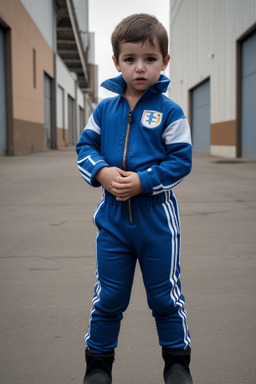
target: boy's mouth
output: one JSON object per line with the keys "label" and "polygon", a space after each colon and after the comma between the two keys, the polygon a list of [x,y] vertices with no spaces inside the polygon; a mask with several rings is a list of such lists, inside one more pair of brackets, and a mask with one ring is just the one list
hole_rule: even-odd
{"label": "boy's mouth", "polygon": [[142,77],[138,77],[134,80],[137,82],[142,82],[146,81],[146,78]]}

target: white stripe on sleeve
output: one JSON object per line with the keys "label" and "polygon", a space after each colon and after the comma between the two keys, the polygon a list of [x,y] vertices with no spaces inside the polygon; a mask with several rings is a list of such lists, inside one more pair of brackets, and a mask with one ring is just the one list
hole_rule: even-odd
{"label": "white stripe on sleeve", "polygon": [[166,128],[162,135],[162,137],[166,145],[170,144],[179,143],[187,143],[191,144],[191,140],[190,129],[188,122],[186,118],[182,118],[178,120],[177,120],[170,125]]}
{"label": "white stripe on sleeve", "polygon": [[100,135],[101,133],[101,129],[96,123],[93,117],[93,115],[91,115],[86,126],[84,130],[87,130],[88,129],[93,131]]}

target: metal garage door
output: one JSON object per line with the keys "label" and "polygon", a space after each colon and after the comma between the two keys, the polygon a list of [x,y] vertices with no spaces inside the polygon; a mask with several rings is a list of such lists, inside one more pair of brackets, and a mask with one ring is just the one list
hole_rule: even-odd
{"label": "metal garage door", "polygon": [[203,152],[210,153],[210,82],[209,80],[192,90],[192,130],[193,150],[199,152]]}
{"label": "metal garage door", "polygon": [[45,118],[45,147],[51,148],[51,105],[52,101],[51,84],[51,79],[46,73],[44,76],[44,100],[45,106],[44,104]]}
{"label": "metal garage door", "polygon": [[256,158],[256,32],[255,32],[247,38],[242,44],[242,89],[241,112],[241,154],[243,157]]}
{"label": "metal garage door", "polygon": [[2,28],[0,26],[0,155],[6,155],[7,151],[7,144],[6,123],[6,105],[5,74],[5,61],[4,36],[4,32]]}
{"label": "metal garage door", "polygon": [[74,109],[75,107],[74,100],[72,97],[68,95],[68,135],[69,145],[74,145],[76,144],[75,131],[75,123],[74,118],[75,120],[75,114]]}

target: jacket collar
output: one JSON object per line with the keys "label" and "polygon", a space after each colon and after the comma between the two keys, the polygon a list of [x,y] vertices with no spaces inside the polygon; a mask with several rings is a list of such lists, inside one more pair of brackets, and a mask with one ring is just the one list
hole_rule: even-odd
{"label": "jacket collar", "polygon": [[[101,86],[108,90],[109,90],[120,95],[124,95],[126,88],[126,83],[122,75],[107,80],[102,83]],[[146,93],[150,92],[151,93],[165,93],[167,90],[168,86],[170,82],[170,79],[166,77],[167,76],[161,74],[158,81],[151,86],[146,92]]]}

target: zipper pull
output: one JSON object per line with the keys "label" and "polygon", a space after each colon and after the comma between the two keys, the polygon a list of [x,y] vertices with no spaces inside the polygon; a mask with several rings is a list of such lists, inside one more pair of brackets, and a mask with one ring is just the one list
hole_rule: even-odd
{"label": "zipper pull", "polygon": [[129,111],[128,116],[128,123],[132,123],[132,111]]}

